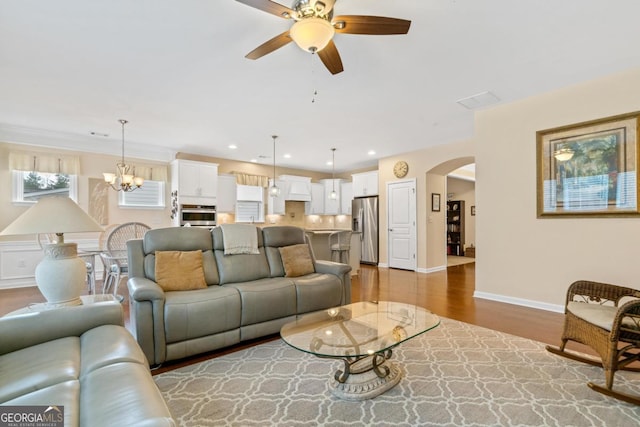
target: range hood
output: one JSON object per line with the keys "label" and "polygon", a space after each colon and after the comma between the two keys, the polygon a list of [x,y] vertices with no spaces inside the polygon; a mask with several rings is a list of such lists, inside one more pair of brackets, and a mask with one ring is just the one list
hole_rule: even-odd
{"label": "range hood", "polygon": [[284,195],[286,201],[311,201],[311,178],[307,177],[294,176],[290,175],[282,175],[278,178],[285,183]]}

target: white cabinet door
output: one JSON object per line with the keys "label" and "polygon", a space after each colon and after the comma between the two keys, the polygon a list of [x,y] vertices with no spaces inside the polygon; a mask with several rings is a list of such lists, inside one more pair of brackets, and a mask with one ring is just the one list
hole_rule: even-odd
{"label": "white cabinet door", "polygon": [[320,183],[311,183],[311,202],[305,202],[305,215],[320,215],[324,214],[324,202],[325,189],[324,184]]}
{"label": "white cabinet door", "polygon": [[205,197],[217,197],[217,191],[218,169],[217,165],[213,165],[205,163],[201,163],[199,167],[198,173],[198,177],[200,189],[200,196]]}
{"label": "white cabinet door", "polygon": [[218,178],[217,202],[216,209],[218,213],[235,213],[237,196],[236,191],[236,177],[229,175],[219,175]]}
{"label": "white cabinet door", "polygon": [[357,174],[352,174],[353,192],[353,197],[362,197],[369,196],[378,195],[378,171],[373,171]]}
{"label": "white cabinet door", "polygon": [[341,182],[341,192],[340,196],[341,204],[340,213],[344,215],[351,215],[352,211],[352,203],[353,197],[352,182]]}
{"label": "white cabinet door", "polygon": [[185,160],[176,160],[171,163],[172,177],[172,190],[178,190],[178,198],[185,197],[213,199],[217,196],[218,165],[210,163]]}
{"label": "white cabinet door", "polygon": [[[273,197],[269,195],[267,200],[268,208],[268,215],[285,215],[285,200],[287,192],[286,181],[276,180],[276,186],[280,188],[280,193],[277,197]],[[270,188],[273,184],[273,180],[269,179],[269,184]]]}
{"label": "white cabinet door", "polygon": [[[324,212],[325,215],[336,215],[340,213],[340,191],[341,191],[340,187],[341,179],[325,179],[320,181],[324,184],[325,195]],[[328,196],[334,191],[338,194],[336,199],[332,199]]]}

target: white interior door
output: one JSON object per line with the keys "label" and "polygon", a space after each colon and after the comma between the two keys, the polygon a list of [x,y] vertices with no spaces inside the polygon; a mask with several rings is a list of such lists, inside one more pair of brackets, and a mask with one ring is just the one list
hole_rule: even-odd
{"label": "white interior door", "polygon": [[416,241],[416,180],[412,180],[387,183],[387,196],[388,205],[387,209],[388,227],[388,241],[389,267],[416,271],[417,264],[416,255],[417,250]]}

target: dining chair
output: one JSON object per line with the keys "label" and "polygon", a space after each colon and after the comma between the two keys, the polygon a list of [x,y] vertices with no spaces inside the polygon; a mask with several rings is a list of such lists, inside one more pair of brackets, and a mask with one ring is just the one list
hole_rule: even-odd
{"label": "dining chair", "polygon": [[125,298],[117,293],[121,279],[128,276],[127,248],[126,243],[128,240],[142,238],[146,232],[151,229],[148,225],[138,222],[130,222],[118,225],[111,230],[106,237],[106,245],[105,250],[100,254],[107,271],[105,281],[104,279],[102,293],[111,293],[121,301]]}

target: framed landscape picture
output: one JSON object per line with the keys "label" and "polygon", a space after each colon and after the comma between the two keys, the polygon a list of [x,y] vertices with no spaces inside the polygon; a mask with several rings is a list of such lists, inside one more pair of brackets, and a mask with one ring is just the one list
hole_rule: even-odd
{"label": "framed landscape picture", "polygon": [[638,208],[638,131],[640,112],[626,114],[537,132],[537,214],[538,218],[551,217],[614,216],[640,216]]}

